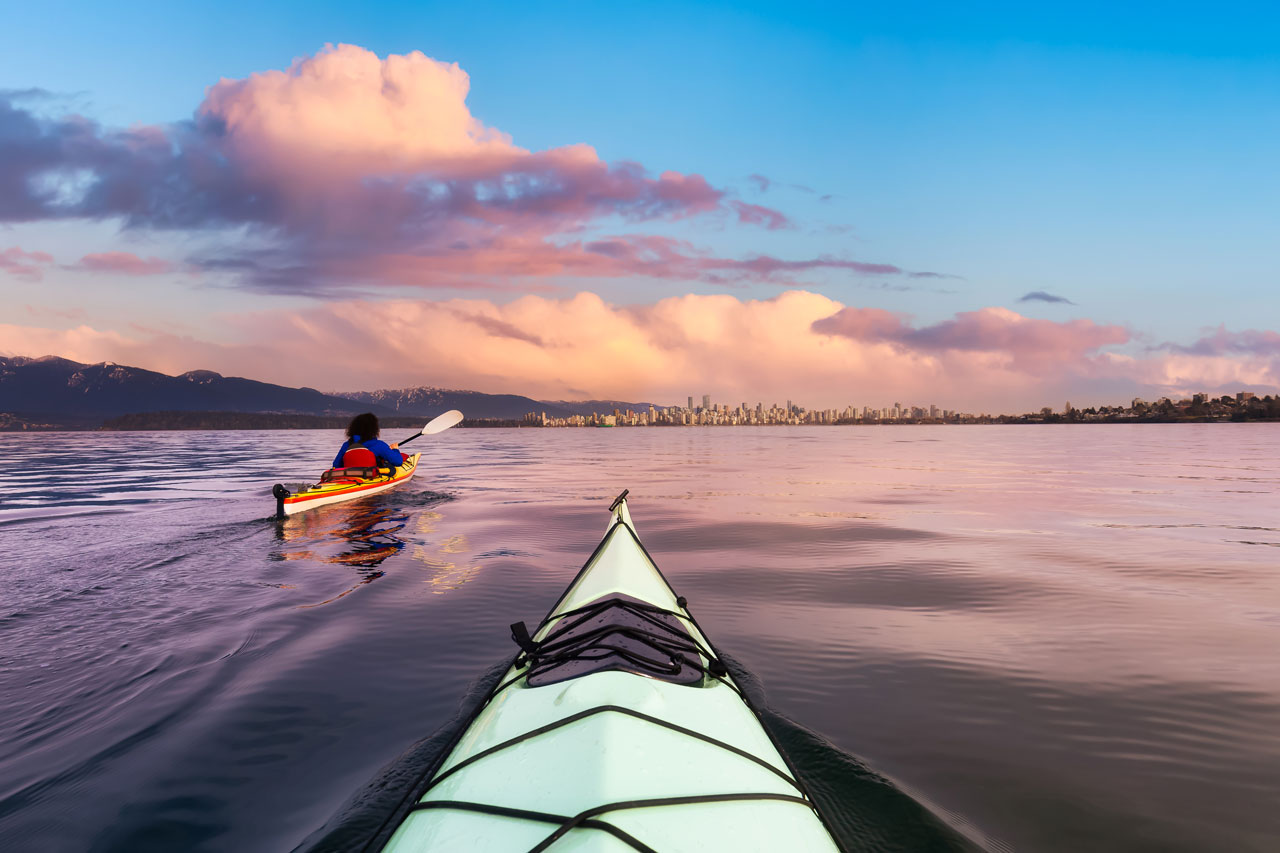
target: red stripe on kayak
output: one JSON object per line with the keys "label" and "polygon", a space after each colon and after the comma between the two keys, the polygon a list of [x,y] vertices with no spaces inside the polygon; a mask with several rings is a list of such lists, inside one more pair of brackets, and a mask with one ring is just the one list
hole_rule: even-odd
{"label": "red stripe on kayak", "polygon": [[283,500],[285,504],[297,504],[324,498],[361,492],[373,488],[388,486],[409,478],[414,470],[410,470],[404,474],[386,481],[348,488],[335,490],[304,497],[298,496],[291,496]]}

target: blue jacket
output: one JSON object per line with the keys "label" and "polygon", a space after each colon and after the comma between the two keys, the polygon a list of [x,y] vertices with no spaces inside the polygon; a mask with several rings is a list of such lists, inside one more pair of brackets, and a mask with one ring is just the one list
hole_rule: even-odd
{"label": "blue jacket", "polygon": [[[374,454],[379,460],[388,462],[397,467],[403,464],[404,456],[397,450],[391,449],[388,444],[378,438],[362,442],[363,446]],[[337,468],[342,467],[342,460],[352,441],[346,441],[342,446],[335,458],[332,467]],[[360,436],[356,435],[354,439],[360,442]]]}

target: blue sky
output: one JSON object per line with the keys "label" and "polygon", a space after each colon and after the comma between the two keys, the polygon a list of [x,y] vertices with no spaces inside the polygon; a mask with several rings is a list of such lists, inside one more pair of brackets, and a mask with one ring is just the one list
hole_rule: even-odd
{"label": "blue sky", "polygon": [[[779,232],[744,229],[715,218],[643,223],[628,230],[678,235],[720,255],[839,256],[956,276],[903,289],[900,281],[819,269],[804,279],[807,288],[844,303],[908,314],[924,325],[992,305],[1012,308],[1028,316],[1127,325],[1139,342],[1190,341],[1206,327],[1280,328],[1280,302],[1272,296],[1280,267],[1280,179],[1274,164],[1280,136],[1280,8],[1272,4],[949,4],[514,4],[239,4],[8,4],[0,44],[0,88],[38,87],[67,95],[53,110],[72,107],[113,127],[189,119],[210,84],[288,65],[330,43],[353,43],[382,56],[418,50],[435,59],[459,64],[471,76],[470,113],[532,151],[586,142],[607,162],[636,161],[650,170],[700,175],[732,197],[783,211],[797,227]],[[676,294],[725,292],[707,281],[588,278],[575,282],[620,303],[645,303]],[[79,233],[98,250],[111,240],[112,224],[12,225],[9,243],[54,245]],[[739,297],[767,298],[779,291],[773,283],[752,281],[733,291]],[[1017,302],[1030,290],[1063,295],[1076,305]],[[226,309],[250,303],[220,290],[198,298]],[[761,194],[747,178],[766,175],[775,185]],[[615,222],[597,221],[590,226],[601,234],[619,230]],[[275,297],[274,305],[301,306],[308,300]]]}

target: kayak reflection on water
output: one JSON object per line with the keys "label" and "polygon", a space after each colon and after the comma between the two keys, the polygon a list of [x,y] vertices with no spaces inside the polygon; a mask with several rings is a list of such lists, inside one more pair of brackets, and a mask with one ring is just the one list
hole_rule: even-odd
{"label": "kayak reflection on water", "polygon": [[[383,504],[379,501],[364,500],[291,516],[277,524],[277,541],[295,546],[308,544],[313,547],[283,548],[273,557],[283,560],[307,560],[356,567],[360,575],[350,588],[320,604],[329,603],[382,576],[385,572],[378,567],[387,559],[403,550],[408,543],[396,535],[404,529],[409,517],[403,510]],[[325,545],[341,542],[346,546],[338,553],[326,553]]]}
{"label": "kayak reflection on water", "polygon": [[[455,590],[475,577],[481,568],[466,534],[456,534],[429,545],[414,545],[412,559],[424,566],[427,572],[426,582],[431,586],[433,594],[439,595]],[[424,512],[418,516],[415,526],[415,532],[429,539],[436,531],[436,524],[443,516],[437,512]]]}

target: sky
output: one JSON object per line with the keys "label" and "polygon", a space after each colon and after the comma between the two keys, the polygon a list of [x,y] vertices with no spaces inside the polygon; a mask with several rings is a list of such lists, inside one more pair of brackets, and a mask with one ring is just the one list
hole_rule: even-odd
{"label": "sky", "polygon": [[433,385],[553,399],[628,399],[670,404],[709,392],[716,401],[794,402],[811,407],[926,405],[989,413],[1129,402],[1130,398],[1280,391],[1280,53],[1280,10],[1272,4],[955,3],[377,4],[0,3],[0,354],[118,362],[174,373],[200,369],[334,391]]}

